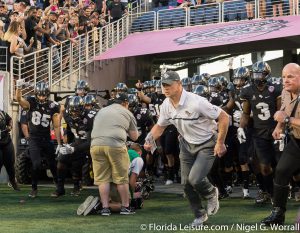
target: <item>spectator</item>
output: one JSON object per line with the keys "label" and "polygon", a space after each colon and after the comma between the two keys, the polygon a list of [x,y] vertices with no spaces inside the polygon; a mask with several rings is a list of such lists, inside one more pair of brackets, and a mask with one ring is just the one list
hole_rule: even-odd
{"label": "spectator", "polygon": [[28,12],[28,16],[26,20],[25,21],[25,28],[27,36],[27,38],[25,38],[25,42],[28,44],[30,44],[30,39],[33,38],[34,38],[33,48],[34,50],[37,49],[37,37],[36,32],[41,25],[37,23],[36,18],[37,13],[36,8],[37,7],[30,7],[29,11]]}
{"label": "spectator", "polygon": [[68,24],[68,29],[70,33],[70,38],[76,38],[79,34],[78,32],[79,28],[79,21],[78,16],[75,15],[71,16],[71,17]]}
{"label": "spectator", "polygon": [[108,14],[111,20],[111,22],[117,21],[117,20],[121,19],[124,13],[127,13],[127,11],[123,4],[120,3],[120,0],[113,0],[113,1],[108,7]]}
{"label": "spectator", "polygon": [[101,215],[110,215],[109,202],[109,197],[110,183],[112,182],[117,185],[117,188],[121,198],[122,207],[121,208],[120,214],[131,214],[133,213],[129,206],[129,197],[128,192],[129,188],[128,183],[129,183],[128,178],[129,160],[125,141],[126,143],[127,133],[131,139],[135,141],[138,137],[138,133],[135,119],[132,113],[128,109],[128,98],[126,94],[117,94],[115,101],[115,103],[107,107],[101,109],[96,116],[94,122],[94,126],[92,131],[91,154],[93,162],[94,179],[95,184],[99,186],[99,190],[103,207],[101,211]]}
{"label": "spectator", "polygon": [[86,6],[81,10],[79,18],[79,33],[80,35],[86,33],[86,32],[91,30],[89,18],[91,14],[91,11],[89,7],[87,6]]}
{"label": "spectator", "polygon": [[246,7],[247,17],[250,21],[251,20],[254,18],[254,13],[253,9],[254,5],[254,1],[252,0],[245,0],[246,2]]}
{"label": "spectator", "polygon": [[297,9],[299,4],[299,0],[289,0],[290,11],[290,15],[296,15],[297,13]]}
{"label": "spectator", "polygon": [[15,21],[10,24],[10,25],[7,32],[4,35],[4,36],[3,40],[8,42],[9,48],[9,52],[11,55],[15,55],[19,49],[24,47],[24,44],[20,42],[19,41],[19,36],[21,32],[21,25],[19,22]]}
{"label": "spectator", "polygon": [[278,12],[279,16],[283,16],[283,11],[282,7],[283,5],[283,1],[281,0],[272,0],[273,16],[274,17],[278,16],[277,15],[277,10],[278,8]]}
{"label": "spectator", "polygon": [[260,17],[264,19],[265,17],[266,19],[266,0],[259,0],[259,2],[260,6],[259,4]]}
{"label": "spectator", "polygon": [[4,5],[1,1],[0,4],[0,20],[4,23],[6,24],[9,20],[8,21],[7,9],[5,5],[5,3]]}
{"label": "spectator", "polygon": [[100,14],[105,13],[106,11],[106,4],[105,0],[95,0],[96,7],[96,11]]}
{"label": "spectator", "polygon": [[27,7],[25,3],[24,2],[20,2],[18,5],[18,9],[19,15],[24,17],[25,15],[26,9]]}

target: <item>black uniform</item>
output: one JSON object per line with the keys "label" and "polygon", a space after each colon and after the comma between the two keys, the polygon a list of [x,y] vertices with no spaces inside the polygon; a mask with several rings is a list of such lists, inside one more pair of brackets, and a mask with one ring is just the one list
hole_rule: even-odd
{"label": "black uniform", "polygon": [[255,148],[256,153],[259,159],[260,163],[265,164],[272,164],[274,161],[274,145],[272,135],[273,130],[276,126],[276,122],[274,121],[273,117],[277,109],[276,102],[277,104],[277,98],[281,95],[281,91],[279,87],[271,85],[267,85],[261,93],[256,87],[252,85],[247,85],[241,89],[241,93],[240,98],[243,100],[247,100],[251,105],[251,110],[253,114],[253,140]]}
{"label": "black uniform", "polygon": [[47,100],[42,104],[38,103],[37,98],[33,96],[26,98],[30,105],[30,109],[28,110],[28,114],[29,136],[30,134],[29,143],[29,153],[32,163],[32,188],[37,190],[38,175],[39,177],[39,171],[41,164],[41,152],[46,158],[49,166],[53,176],[56,181],[56,170],[55,155],[54,146],[50,139],[50,124],[54,115],[60,112],[60,108],[59,104],[53,101]]}
{"label": "black uniform", "polygon": [[137,127],[140,135],[137,141],[140,144],[144,144],[145,136],[146,138],[147,134],[150,130],[154,123],[153,117],[151,113],[147,108],[137,107],[133,109],[133,114],[136,119],[137,123]]}
{"label": "black uniform", "polygon": [[151,100],[151,102],[148,106],[149,109],[151,113],[155,120],[155,123],[158,119],[158,117],[160,113],[160,106],[163,102],[165,100],[165,96],[162,94],[153,93],[149,96]]}
{"label": "black uniform", "polygon": [[70,155],[69,154],[65,155],[60,155],[58,158],[58,193],[64,193],[64,183],[66,166],[71,168],[72,177],[75,183],[74,184],[78,186],[82,175],[82,167],[84,164],[87,156],[89,156],[89,152],[91,140],[91,130],[92,132],[94,118],[97,112],[93,110],[88,110],[83,112],[79,118],[75,120],[70,117],[65,118],[65,120],[74,135],[74,141],[71,145],[74,149],[74,153]]}
{"label": "black uniform", "polygon": [[9,177],[9,179],[11,183],[15,183],[15,175],[14,164],[15,160],[13,143],[12,142],[9,131],[7,128],[10,124],[12,119],[11,118],[7,113],[1,110],[0,111],[0,172],[4,164],[4,168],[5,167]]}

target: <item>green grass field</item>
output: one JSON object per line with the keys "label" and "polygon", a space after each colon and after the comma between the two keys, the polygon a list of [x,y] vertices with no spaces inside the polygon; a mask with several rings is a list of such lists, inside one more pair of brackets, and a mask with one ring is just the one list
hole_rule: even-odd
{"label": "green grass field", "polygon": [[[190,229],[184,230],[184,226],[189,224],[193,219],[192,215],[187,202],[182,196],[173,194],[152,193],[151,198],[145,201],[143,210],[138,210],[135,215],[127,216],[122,216],[118,214],[114,214],[109,217],[98,216],[94,215],[84,217],[76,215],[77,206],[89,195],[97,195],[97,190],[83,190],[81,197],[71,197],[69,194],[71,190],[67,190],[67,195],[57,199],[50,198],[50,194],[54,189],[43,187],[39,189],[39,197],[33,200],[26,197],[31,187],[25,186],[21,186],[22,192],[14,192],[5,185],[0,185],[0,233],[14,232],[17,233],[23,232],[34,233],[61,233],[66,232],[79,233],[118,232],[123,233],[130,232],[196,232],[195,229]],[[256,229],[251,230],[247,227],[256,227],[255,224],[269,213],[270,206],[260,207],[255,207],[252,200],[245,200],[237,198],[221,200],[221,207],[217,215],[210,217],[206,225],[207,227],[212,228],[228,227],[228,229],[220,230],[211,230],[208,232],[275,232],[270,230],[259,229],[258,225]],[[298,202],[289,201],[286,224],[293,224],[297,214]],[[237,229],[237,224],[243,224],[248,225],[241,229]],[[20,203],[21,198],[25,200],[25,203]],[[142,231],[141,228],[148,228]],[[292,231],[283,231],[286,232],[294,232]]]}

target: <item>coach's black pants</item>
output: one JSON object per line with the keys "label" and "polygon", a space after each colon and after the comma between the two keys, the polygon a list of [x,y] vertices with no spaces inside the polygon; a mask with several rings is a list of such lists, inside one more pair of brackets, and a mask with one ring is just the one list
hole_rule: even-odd
{"label": "coach's black pants", "polygon": [[277,165],[275,173],[274,185],[274,189],[273,206],[276,207],[280,207],[284,209],[286,208],[286,206],[288,195],[289,189],[288,185],[290,180],[292,176],[296,171],[300,169],[300,140],[295,139],[291,135],[291,138],[289,142],[284,149],[284,150]]}

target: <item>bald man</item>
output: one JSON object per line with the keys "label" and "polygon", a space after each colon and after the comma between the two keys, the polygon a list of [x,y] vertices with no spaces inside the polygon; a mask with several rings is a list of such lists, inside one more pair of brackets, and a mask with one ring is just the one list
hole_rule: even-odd
{"label": "bald man", "polygon": [[266,225],[278,224],[283,225],[285,220],[286,207],[289,191],[289,182],[294,173],[300,171],[300,106],[299,102],[300,84],[300,68],[298,64],[290,63],[283,68],[282,74],[284,89],[282,92],[282,104],[281,109],[274,114],[274,118],[278,123],[272,135],[275,140],[280,140],[284,134],[288,133],[290,139],[284,149],[276,168],[274,183],[273,205],[273,209],[270,215],[260,222]]}

